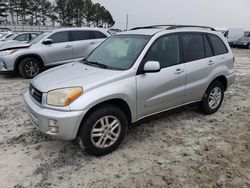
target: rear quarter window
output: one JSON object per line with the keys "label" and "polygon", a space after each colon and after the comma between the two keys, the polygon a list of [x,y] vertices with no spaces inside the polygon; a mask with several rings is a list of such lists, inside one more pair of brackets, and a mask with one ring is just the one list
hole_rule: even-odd
{"label": "rear quarter window", "polygon": [[216,35],[208,34],[208,36],[211,42],[214,52],[215,55],[220,55],[228,53],[228,50],[226,46],[222,40],[223,39],[221,39],[217,36]]}
{"label": "rear quarter window", "polygon": [[103,33],[99,31],[94,31],[94,32],[95,39],[99,39],[106,38],[108,37]]}

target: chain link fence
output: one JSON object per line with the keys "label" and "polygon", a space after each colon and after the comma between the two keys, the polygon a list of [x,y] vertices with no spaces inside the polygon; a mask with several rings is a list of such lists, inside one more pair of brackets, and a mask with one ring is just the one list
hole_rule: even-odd
{"label": "chain link fence", "polygon": [[6,27],[10,29],[12,30],[10,31],[17,32],[40,32],[50,30],[61,28],[60,26],[50,26],[34,25],[15,25],[1,24],[0,27]]}

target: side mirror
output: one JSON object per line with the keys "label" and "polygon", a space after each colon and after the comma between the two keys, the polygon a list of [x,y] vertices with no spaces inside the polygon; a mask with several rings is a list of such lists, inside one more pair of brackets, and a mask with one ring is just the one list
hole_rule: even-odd
{"label": "side mirror", "polygon": [[49,45],[53,43],[53,40],[48,38],[44,40],[43,43],[45,45]]}
{"label": "side mirror", "polygon": [[143,72],[146,73],[152,73],[159,72],[161,69],[160,63],[157,61],[150,61],[146,62],[143,68]]}

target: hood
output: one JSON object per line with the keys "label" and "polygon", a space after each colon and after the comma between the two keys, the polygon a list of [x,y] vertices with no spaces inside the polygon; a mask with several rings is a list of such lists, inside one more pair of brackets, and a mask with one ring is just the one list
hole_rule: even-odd
{"label": "hood", "polygon": [[73,62],[75,63],[71,63],[54,68],[51,69],[40,74],[32,80],[32,82],[33,86],[43,92],[47,92],[51,90],[68,87],[78,86],[82,86],[85,90],[91,87],[97,86],[103,84],[109,80],[114,79],[117,75],[121,73],[121,71],[112,70],[104,69],[97,67],[90,66],[79,62]]}
{"label": "hood", "polygon": [[13,49],[22,48],[27,48],[31,46],[31,43],[30,43],[23,41],[18,41],[10,40],[12,41],[7,41],[3,43],[0,44],[0,51],[5,50]]}

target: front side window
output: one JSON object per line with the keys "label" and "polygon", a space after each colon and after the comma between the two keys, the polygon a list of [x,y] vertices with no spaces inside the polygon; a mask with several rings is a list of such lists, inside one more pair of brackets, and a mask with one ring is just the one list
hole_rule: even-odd
{"label": "front side window", "polygon": [[69,39],[69,32],[65,31],[64,32],[60,32],[53,34],[48,38],[53,40],[53,43],[60,43],[67,42],[71,41]]}
{"label": "front side window", "polygon": [[29,34],[22,34],[14,38],[14,40],[21,41],[28,41],[29,39]]}
{"label": "front side window", "polygon": [[218,36],[210,34],[208,34],[210,40],[212,44],[212,45],[215,55],[220,55],[228,53],[228,50],[224,43]]}
{"label": "front side window", "polygon": [[182,39],[184,60],[185,62],[189,62],[201,59],[205,57],[205,53],[203,41],[203,37],[202,34],[196,33],[185,33],[183,34],[182,35]]}
{"label": "front side window", "polygon": [[161,68],[167,67],[179,64],[180,62],[180,56],[179,43],[179,39],[178,35],[169,35],[171,36],[166,36],[159,39],[153,44],[146,55],[144,59],[144,62],[151,61],[157,61],[161,64]]}
{"label": "front side window", "polygon": [[98,47],[93,51],[86,60],[86,64],[88,61],[89,63],[93,62],[98,63],[103,65],[107,68],[119,70],[126,70],[132,67],[138,57],[150,38],[150,36],[142,35],[117,35],[111,37],[106,40]]}

